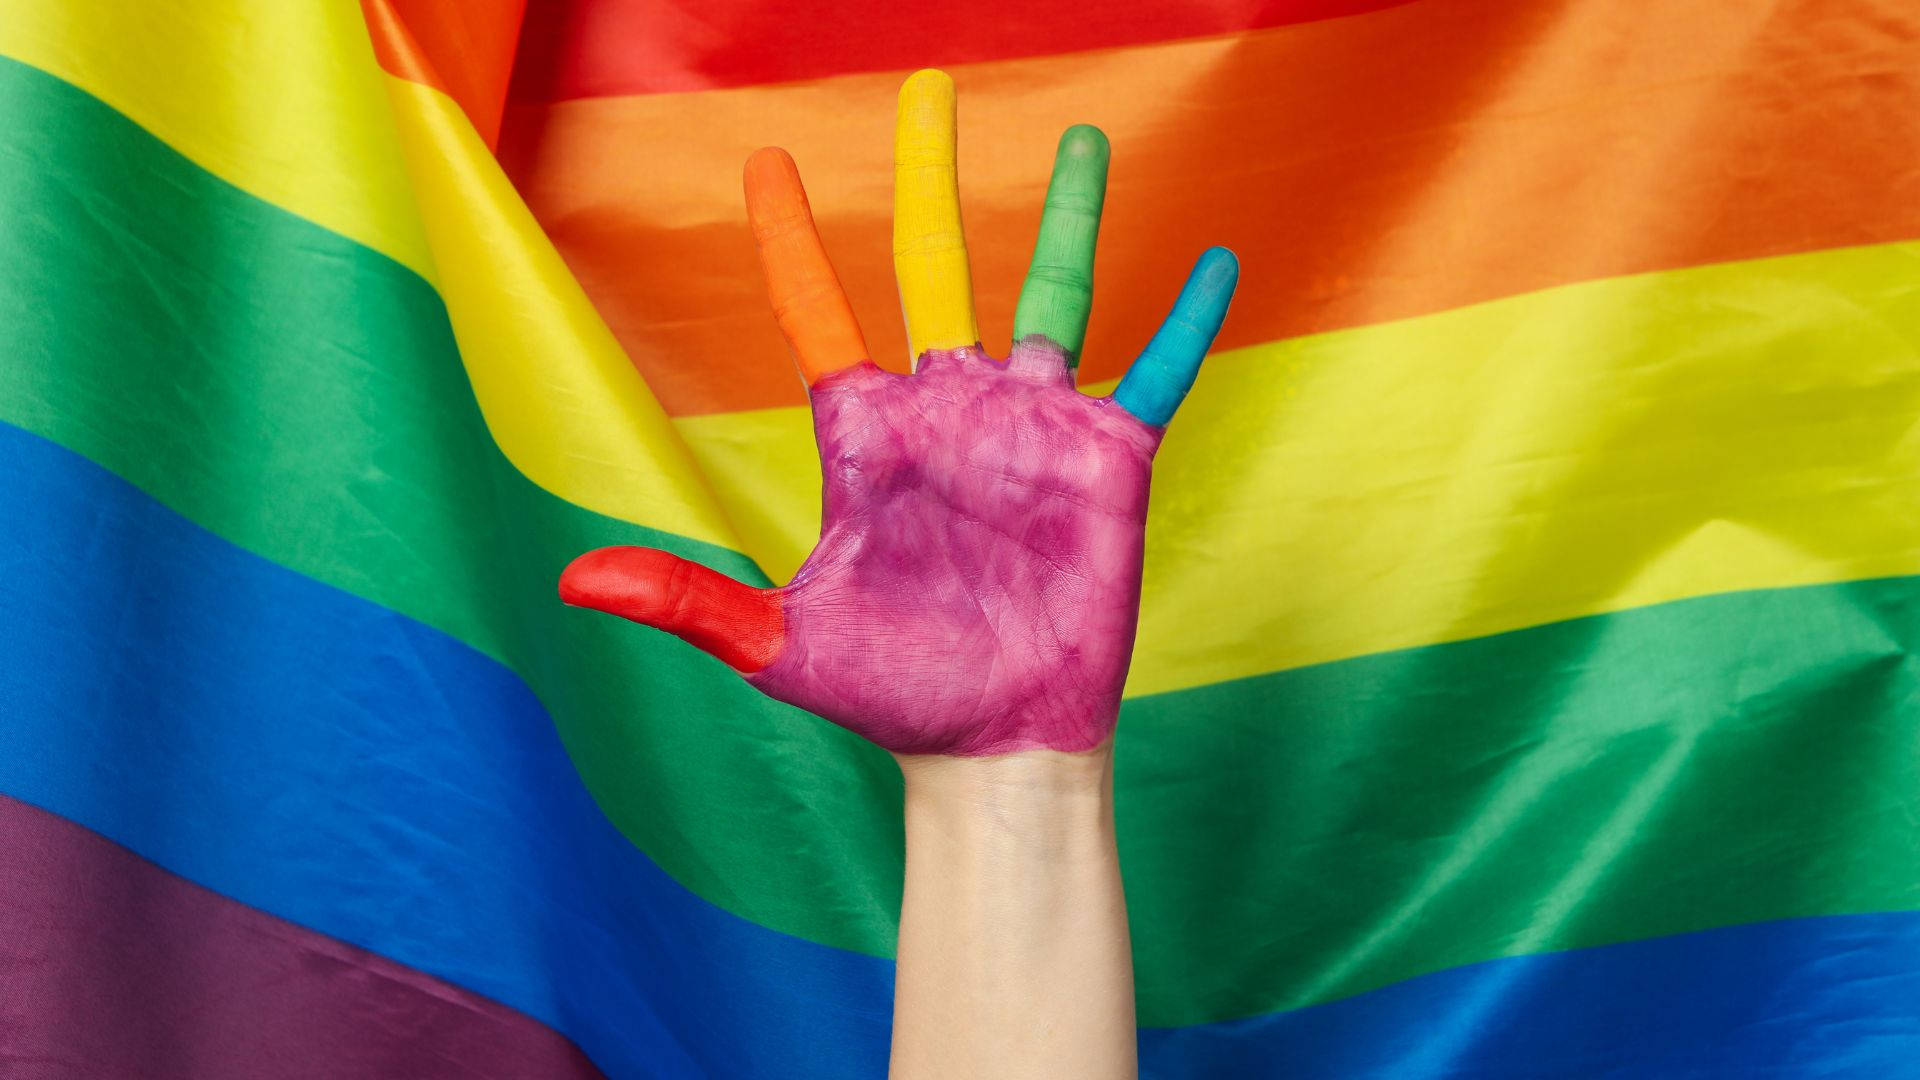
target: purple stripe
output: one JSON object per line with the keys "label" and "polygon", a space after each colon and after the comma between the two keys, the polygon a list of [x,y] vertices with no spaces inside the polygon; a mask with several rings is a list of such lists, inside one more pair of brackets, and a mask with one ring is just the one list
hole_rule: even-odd
{"label": "purple stripe", "polygon": [[120,1077],[266,1080],[375,1077],[564,1078],[602,1075],[571,1042],[522,1013],[429,976],[251,908],[180,878],[85,828],[0,794],[0,1075],[19,1080]]}

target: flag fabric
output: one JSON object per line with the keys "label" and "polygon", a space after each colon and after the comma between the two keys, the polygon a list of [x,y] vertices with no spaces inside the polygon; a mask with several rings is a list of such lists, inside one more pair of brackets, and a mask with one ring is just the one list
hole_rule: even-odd
{"label": "flag fabric", "polygon": [[1920,12],[1904,0],[1734,2],[1284,0],[1082,6],[641,0],[89,3],[7,0],[0,13],[0,1073],[16,1077],[882,1076],[902,855],[899,776],[882,751],[756,693],[716,662],[657,632],[559,605],[554,581],[572,555],[611,543],[655,545],[759,585],[786,580],[816,536],[819,486],[804,395],[764,304],[737,188],[745,155],[768,143],[791,150],[877,363],[905,370],[889,254],[891,100],[907,71],[937,64],[959,85],[961,190],[985,344],[1002,350],[1059,131],[1095,123],[1115,147],[1082,383],[1108,389],[1205,245],[1238,251],[1241,293],[1156,466],[1140,634],[1117,738],[1117,821],[1137,971],[1143,1073],[1153,1077],[1903,1076],[1920,1056]]}

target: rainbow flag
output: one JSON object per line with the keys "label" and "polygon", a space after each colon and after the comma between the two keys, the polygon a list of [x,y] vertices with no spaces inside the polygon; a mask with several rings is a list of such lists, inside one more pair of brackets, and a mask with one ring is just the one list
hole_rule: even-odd
{"label": "rainbow flag", "polygon": [[905,71],[939,64],[960,86],[961,184],[982,326],[1005,335],[1059,130],[1079,121],[1105,128],[1115,149],[1083,382],[1113,379],[1205,242],[1234,247],[1244,267],[1233,316],[1158,459],[1140,639],[1118,737],[1118,827],[1134,937],[1143,1069],[1149,1077],[1897,1077],[1920,1063],[1920,18],[1910,1],[1224,0],[1200,5],[569,0],[125,3],[7,0],[0,27],[0,1074],[29,1077],[857,1077],[884,1073],[901,856],[898,776],[882,752],[753,690],[666,635],[558,604],[556,575],[581,550],[625,542],[661,547],[755,583],[785,580],[815,537],[819,485],[803,396],[763,302],[736,185],[747,152],[778,143],[805,169],[819,225],[880,363],[905,368],[887,245],[893,93]]}

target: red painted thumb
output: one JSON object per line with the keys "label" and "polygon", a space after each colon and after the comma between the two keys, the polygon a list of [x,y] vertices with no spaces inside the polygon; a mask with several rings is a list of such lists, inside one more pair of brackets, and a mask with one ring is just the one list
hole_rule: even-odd
{"label": "red painted thumb", "polygon": [[750,587],[717,572],[664,551],[640,547],[608,547],[580,555],[564,571],[559,582],[559,596],[566,604],[597,609],[672,633],[746,674],[758,671],[769,665],[781,650],[783,619],[777,591]]}

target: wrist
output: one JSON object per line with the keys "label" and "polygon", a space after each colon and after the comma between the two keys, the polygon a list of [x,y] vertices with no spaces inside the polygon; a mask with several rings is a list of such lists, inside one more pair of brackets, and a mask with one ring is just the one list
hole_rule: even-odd
{"label": "wrist", "polygon": [[969,756],[934,754],[893,754],[909,791],[933,798],[989,801],[1005,799],[1073,798],[1111,788],[1113,745],[1111,736],[1098,745],[1083,751],[1064,751],[1040,748],[995,755]]}
{"label": "wrist", "polygon": [[1087,840],[1112,842],[1112,744],[1111,739],[1089,750],[1073,752],[1040,749],[993,756],[896,755],[905,783],[906,814],[911,831],[933,831],[954,838],[990,838],[996,841],[1035,844],[1060,854],[1079,847]]}

